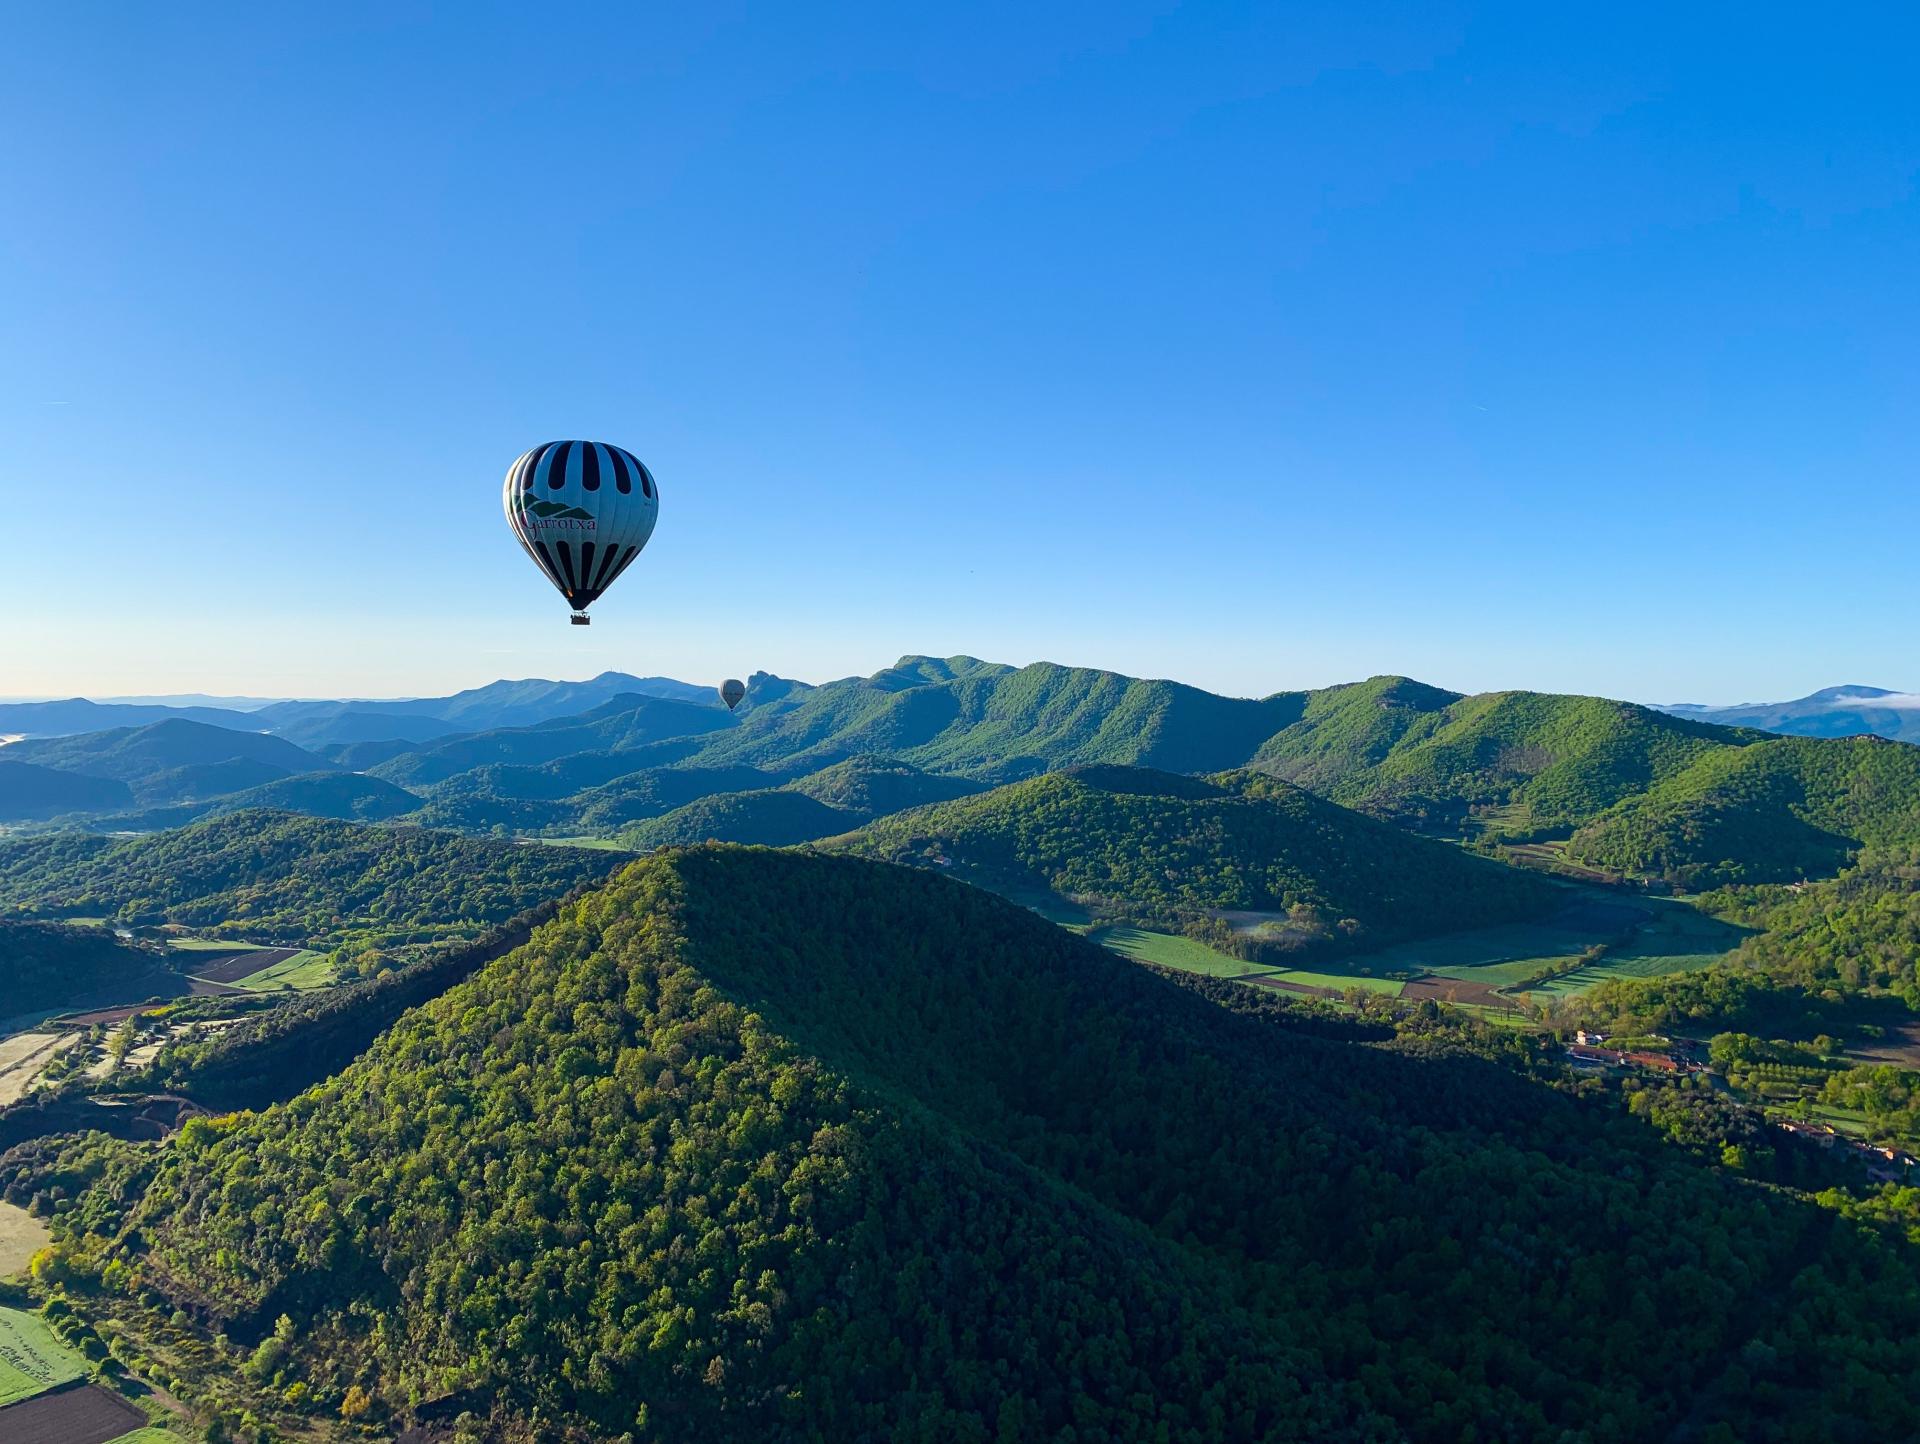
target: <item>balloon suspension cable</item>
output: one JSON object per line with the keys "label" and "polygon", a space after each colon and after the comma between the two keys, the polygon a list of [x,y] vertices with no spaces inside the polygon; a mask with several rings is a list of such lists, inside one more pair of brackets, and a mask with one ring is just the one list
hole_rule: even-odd
{"label": "balloon suspension cable", "polygon": [[571,624],[578,626],[590,625],[591,617],[584,611],[574,611],[571,616]]}

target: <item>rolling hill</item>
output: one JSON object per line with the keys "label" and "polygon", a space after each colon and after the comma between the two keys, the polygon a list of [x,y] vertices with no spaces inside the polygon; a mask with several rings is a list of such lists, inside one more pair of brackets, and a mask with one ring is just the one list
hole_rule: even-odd
{"label": "rolling hill", "polygon": [[1627,872],[1659,874],[1688,887],[1731,882],[1781,881],[1834,875],[1860,846],[1886,847],[1920,842],[1920,747],[1872,736],[1839,739],[1785,737],[1705,754],[1692,766],[1603,813],[1573,835],[1565,850],[1572,859]]}
{"label": "rolling hill", "polygon": [[1344,809],[1279,780],[1247,771],[1203,779],[1130,768],[1092,766],[1053,773],[957,801],[892,814],[822,846],[890,861],[939,867],[1017,899],[1069,898],[1140,921],[1177,925],[1199,917],[1262,914],[1232,919],[1279,946],[1321,950],[1484,926],[1542,913],[1564,902],[1563,890],[1542,879]]}
{"label": "rolling hill", "polygon": [[350,937],[387,945],[473,934],[584,882],[600,879],[626,860],[611,852],[509,843],[409,828],[380,827],[250,810],[222,816],[175,831],[118,840],[90,834],[57,833],[0,843],[0,911],[17,917],[116,916],[133,923],[178,923],[260,942],[337,942]]}
{"label": "rolling hill", "polygon": [[212,798],[102,817],[90,824],[104,831],[151,831],[184,826],[207,817],[251,809],[262,809],[344,820],[381,821],[415,812],[422,806],[420,797],[381,779],[353,773],[327,772],[283,777],[232,793],[216,793]]}
{"label": "rolling hill", "polygon": [[94,702],[80,697],[62,700],[20,703],[0,703],[0,736],[43,738],[131,728],[171,719],[184,720],[256,733],[263,728],[250,712],[211,706]]}
{"label": "rolling hill", "polygon": [[49,819],[72,813],[97,812],[130,805],[133,793],[122,780],[90,777],[0,756],[0,821],[9,822]]}
{"label": "rolling hill", "polygon": [[[7,747],[7,760],[26,762],[92,777],[128,782],[139,801],[165,801],[225,782],[251,787],[274,776],[335,770],[335,764],[281,738],[172,717],[136,728],[122,728],[76,736],[24,740]],[[211,782],[204,769],[225,769]]]}
{"label": "rolling hill", "polygon": [[1018,670],[965,657],[942,659],[907,657],[873,676],[829,683],[756,710],[733,733],[709,742],[694,759],[703,765],[732,761],[794,773],[810,772],[857,755],[884,754],[929,770],[1003,781],[1081,762],[1108,762],[1178,771],[1210,771],[1240,765],[1299,709],[1297,698],[1256,701],[1221,697],[1174,682],[1128,678],[1110,672],[1040,663]]}
{"label": "rolling hill", "polygon": [[636,766],[672,761],[698,749],[703,734],[735,727],[734,718],[718,705],[629,695],[617,697],[587,712],[527,726],[490,730],[457,736],[401,755],[368,769],[371,773],[408,788],[437,783],[474,768],[503,764],[539,765],[586,752],[642,752],[655,744],[645,760],[636,759]]}
{"label": "rolling hill", "polygon": [[[624,845],[643,850],[665,845],[713,841],[785,846],[833,836],[882,815],[933,802],[968,796],[985,790],[988,784],[926,772],[908,763],[881,757],[860,755],[777,786],[701,793],[679,806],[652,814],[617,834]],[[683,775],[717,778],[725,769],[675,768],[625,779],[575,798],[577,825],[602,829],[623,812],[591,800],[609,794],[622,796],[637,777],[663,780]],[[765,780],[769,775],[745,768],[749,775]]]}
{"label": "rolling hill", "polygon": [[126,1258],[143,1280],[239,1339],[278,1338],[271,1367],[332,1413],[350,1384],[401,1424],[411,1398],[485,1410],[508,1436],[679,1439],[1255,1441],[1660,1438],[1866,1441],[1920,1428],[1920,1277],[1906,1241],[1703,1167],[1641,1129],[1477,1059],[1310,1038],[1272,1014],[1238,1015],[987,894],[912,870],[818,855],[702,848],[642,862],[446,994],[408,1013],[345,1072],[281,1106],[194,1122],[160,1151],[125,1146],[72,1208],[66,1258]]}
{"label": "rolling hill", "polygon": [[704,841],[721,841],[787,846],[843,832],[865,820],[865,815],[835,808],[799,792],[783,789],[724,793],[705,797],[629,827],[618,835],[623,845],[637,850]]}
{"label": "rolling hill", "polygon": [[1262,743],[1252,765],[1349,806],[1416,826],[1457,830],[1482,820],[1509,834],[1564,832],[1622,800],[1675,775],[1707,752],[1749,745],[1760,736],[1687,721],[1646,708],[1597,698],[1523,692],[1461,696],[1402,678],[1382,677],[1308,694],[1300,719]]}

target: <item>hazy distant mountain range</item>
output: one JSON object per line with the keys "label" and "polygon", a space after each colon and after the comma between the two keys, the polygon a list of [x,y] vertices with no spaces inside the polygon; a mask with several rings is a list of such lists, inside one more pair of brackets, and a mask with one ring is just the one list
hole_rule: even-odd
{"label": "hazy distant mountain range", "polygon": [[1751,703],[1720,707],[1678,703],[1659,708],[1671,714],[1724,725],[1749,727],[1793,735],[1827,737],[1872,734],[1904,741],[1920,742],[1920,695],[1860,685],[1845,685],[1826,688],[1791,702]]}
{"label": "hazy distant mountain range", "polygon": [[585,681],[503,680],[448,696],[387,700],[310,700],[216,699],[191,696],[122,699],[102,702],[81,698],[0,704],[0,735],[33,738],[70,735],[179,719],[248,732],[271,732],[306,747],[385,740],[419,742],[464,731],[524,725],[585,711],[622,694],[635,694],[704,702],[713,700],[713,688],[660,677],[639,677],[611,671]]}

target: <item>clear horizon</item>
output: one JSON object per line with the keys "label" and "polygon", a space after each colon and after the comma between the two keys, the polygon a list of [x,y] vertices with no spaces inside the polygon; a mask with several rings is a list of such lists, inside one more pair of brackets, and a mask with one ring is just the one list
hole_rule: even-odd
{"label": "clear horizon", "polygon": [[[1089,665],[1248,697],[1396,672],[1464,692],[1517,688],[1720,705],[1907,682],[1920,420],[1912,408],[1920,126],[1906,74],[1920,15],[1887,7],[1834,17],[1623,6],[1583,15],[1509,3],[1407,8],[1122,4],[1070,15],[1010,7],[941,14],[733,6],[648,18],[593,3],[556,13],[346,5],[304,13],[54,6],[16,16],[0,66],[0,176],[16,214],[0,269],[1,492],[17,529],[0,574],[0,689],[30,697],[204,693],[307,697],[441,695],[502,677],[862,675],[912,651]],[[663,510],[652,544],[580,631],[507,533],[497,495],[506,465],[530,444],[565,435],[620,441],[658,474]]]}

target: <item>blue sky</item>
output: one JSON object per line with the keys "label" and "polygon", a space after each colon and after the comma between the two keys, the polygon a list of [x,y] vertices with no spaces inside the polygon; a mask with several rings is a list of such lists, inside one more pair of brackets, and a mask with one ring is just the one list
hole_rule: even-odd
{"label": "blue sky", "polygon": [[[609,667],[707,680],[760,667],[813,679],[873,670],[906,650],[1085,663],[1253,694],[1395,670],[1461,689],[1526,686],[1670,701],[1786,697],[1837,681],[1920,687],[1912,640],[1920,410],[1920,116],[1910,76],[1920,21],[1909,7],[1108,4],[1045,7],[623,5],[35,6],[14,11],[0,65],[0,495],[11,523],[0,537],[0,693],[400,694]],[[498,507],[500,476],[525,446],[566,435],[618,440],[650,463],[664,499],[654,543],[581,630],[510,539]]]}

